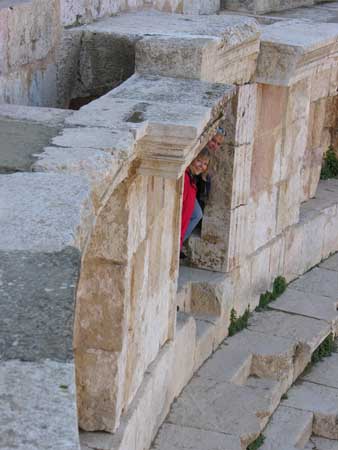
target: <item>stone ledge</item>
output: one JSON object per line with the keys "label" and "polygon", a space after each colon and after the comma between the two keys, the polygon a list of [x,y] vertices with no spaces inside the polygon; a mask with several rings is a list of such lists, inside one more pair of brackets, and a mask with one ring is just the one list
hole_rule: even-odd
{"label": "stone ledge", "polygon": [[[147,175],[155,175],[172,178],[179,178],[196,154],[207,142],[223,116],[225,105],[236,93],[235,87],[198,81],[191,83],[185,80],[146,76],[134,75],[122,85],[99,99],[92,102],[66,119],[66,126],[86,127],[88,132],[92,128],[96,130],[100,128],[113,140],[113,151],[116,152],[116,143],[122,144],[122,149],[131,154],[135,145],[135,156],[140,160],[139,173]],[[78,141],[85,128],[71,131],[66,130],[63,136],[54,139],[54,143],[65,145],[69,142],[70,148],[72,139],[76,133]]]}
{"label": "stone ledge", "polygon": [[259,30],[256,21],[251,18],[232,15],[223,15],[203,16],[193,15],[186,18],[180,14],[170,14],[149,11],[145,12],[123,14],[94,24],[79,28],[79,32],[83,31],[88,39],[91,32],[93,40],[97,39],[97,35],[104,34],[114,35],[116,40],[128,39],[131,45],[135,46],[136,70],[141,73],[182,78],[199,79],[214,82],[243,84],[249,81],[254,75],[259,47]]}
{"label": "stone ledge", "polygon": [[[337,43],[338,37],[338,24],[324,24],[298,20],[278,21],[271,25],[264,26],[262,30],[261,43],[261,47],[259,55],[255,80],[260,83],[285,86],[289,86],[300,80],[305,78],[311,75],[315,69],[324,70],[336,65],[336,60],[338,53]],[[305,35],[303,31],[305,24],[308,32]]]}
{"label": "stone ledge", "polygon": [[84,179],[63,174],[43,173],[24,173],[0,176],[0,190],[1,194],[0,213],[0,250],[5,251],[58,252],[67,247],[73,247],[81,251],[90,230],[93,213],[89,196],[90,190],[88,184]]}

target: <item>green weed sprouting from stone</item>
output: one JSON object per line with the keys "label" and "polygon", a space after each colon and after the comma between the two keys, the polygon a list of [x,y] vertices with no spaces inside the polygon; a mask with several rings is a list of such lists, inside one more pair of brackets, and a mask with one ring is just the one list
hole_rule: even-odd
{"label": "green weed sprouting from stone", "polygon": [[273,283],[273,291],[272,293],[275,300],[277,298],[285,292],[287,285],[286,279],[284,277],[280,276],[277,276]]}
{"label": "green weed sprouting from stone", "polygon": [[313,353],[311,359],[311,363],[314,364],[322,360],[323,358],[331,356],[332,354],[335,350],[335,346],[333,334],[331,332],[325,339],[317,348]]}
{"label": "green weed sprouting from stone", "polygon": [[236,312],[233,308],[231,311],[230,317],[229,336],[233,336],[235,334],[248,326],[248,322],[250,315],[250,308],[248,307],[242,316],[238,317]]}
{"label": "green weed sprouting from stone", "polygon": [[260,448],[263,444],[265,440],[265,436],[262,434],[260,434],[257,439],[250,444],[247,448],[247,450],[256,450]]}
{"label": "green weed sprouting from stone", "polygon": [[259,304],[257,308],[256,307],[256,311],[260,311],[265,309],[267,308],[269,303],[277,299],[286,290],[287,284],[286,280],[283,276],[279,276],[274,280],[273,284],[273,288],[272,292],[270,291],[266,291],[265,293],[261,294]]}
{"label": "green weed sprouting from stone", "polygon": [[321,171],[320,178],[324,180],[332,178],[338,178],[338,159],[336,154],[332,146],[329,146],[329,147],[324,157],[323,163]]}

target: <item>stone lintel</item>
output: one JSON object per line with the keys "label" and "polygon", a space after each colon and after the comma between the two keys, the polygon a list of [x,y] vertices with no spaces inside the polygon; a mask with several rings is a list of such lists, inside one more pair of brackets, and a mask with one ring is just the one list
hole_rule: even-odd
{"label": "stone lintel", "polygon": [[[83,126],[79,129],[65,130],[62,136],[54,139],[54,144],[72,147],[70,141],[76,137],[77,144],[85,145],[85,134],[90,134],[92,130],[98,136],[97,142],[101,141],[100,150],[108,150],[103,146],[112,141],[117,144],[111,145],[113,155],[120,149],[129,158],[136,155],[139,162],[139,174],[152,175],[168,178],[179,178],[189,163],[206,144],[215,131],[224,114],[226,103],[237,93],[236,86],[193,80],[187,80],[149,75],[136,74],[120,86],[76,112],[66,120],[68,126]],[[99,138],[100,129],[105,136]]]}
{"label": "stone lintel", "polygon": [[160,176],[166,178],[177,179],[183,174],[185,169],[204,147],[216,131],[217,126],[220,122],[220,118],[203,132],[201,128],[199,131],[194,130],[194,135],[190,135],[190,138],[184,139],[180,137],[168,137],[164,131],[163,136],[154,136],[150,133],[146,134],[145,138],[140,141],[138,146],[139,150],[140,165],[137,171],[142,175],[147,175]]}
{"label": "stone lintel", "polygon": [[338,39],[338,24],[326,24],[297,20],[280,21],[262,28],[261,49],[259,54],[255,81],[259,83],[276,85],[281,86],[290,86],[300,80],[311,76],[316,71],[320,71],[329,69],[333,66],[337,65],[338,49],[337,41]]}

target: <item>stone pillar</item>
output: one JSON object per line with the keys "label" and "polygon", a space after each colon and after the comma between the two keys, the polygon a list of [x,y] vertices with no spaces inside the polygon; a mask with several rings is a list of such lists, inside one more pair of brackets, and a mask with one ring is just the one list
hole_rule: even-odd
{"label": "stone pillar", "polygon": [[[333,24],[310,23],[306,38],[303,34],[303,23],[290,21],[271,25],[264,28],[256,78],[258,82],[270,85],[273,90],[280,89],[286,91],[285,119],[280,147],[280,160],[276,162],[276,167],[280,167],[276,206],[277,210],[276,223],[276,234],[280,234],[288,226],[298,222],[300,204],[315,195],[319,179],[323,153],[330,143],[333,128],[336,120],[335,97],[337,86],[337,27]],[[278,102],[270,111],[278,110]]]}
{"label": "stone pillar", "polygon": [[249,84],[238,87],[237,96],[232,102],[228,104],[225,113],[224,125],[227,135],[224,146],[213,155],[211,164],[212,186],[202,223],[201,237],[193,236],[189,241],[191,263],[199,267],[224,272],[228,271],[237,266],[247,247],[247,229],[249,217],[249,208],[248,204],[250,191],[251,166],[256,114],[256,84]]}
{"label": "stone pillar", "polygon": [[178,219],[180,208],[180,181],[153,176],[131,175],[121,183],[109,199],[99,215],[83,261],[78,290],[75,335],[74,341],[77,373],[79,420],[80,426],[87,430],[97,430],[116,431],[121,413],[128,408],[143,380],[145,372],[165,342],[173,336],[179,237]]}

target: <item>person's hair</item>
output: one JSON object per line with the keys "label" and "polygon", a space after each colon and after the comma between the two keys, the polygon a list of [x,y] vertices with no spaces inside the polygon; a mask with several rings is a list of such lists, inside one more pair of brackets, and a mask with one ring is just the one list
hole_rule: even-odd
{"label": "person's hair", "polygon": [[201,158],[206,159],[208,159],[210,162],[211,157],[211,154],[208,148],[206,147],[204,147],[201,151],[196,157],[195,159]]}
{"label": "person's hair", "polygon": [[226,132],[224,128],[220,127],[219,126],[216,130],[216,134],[222,135],[224,137],[226,136]]}

